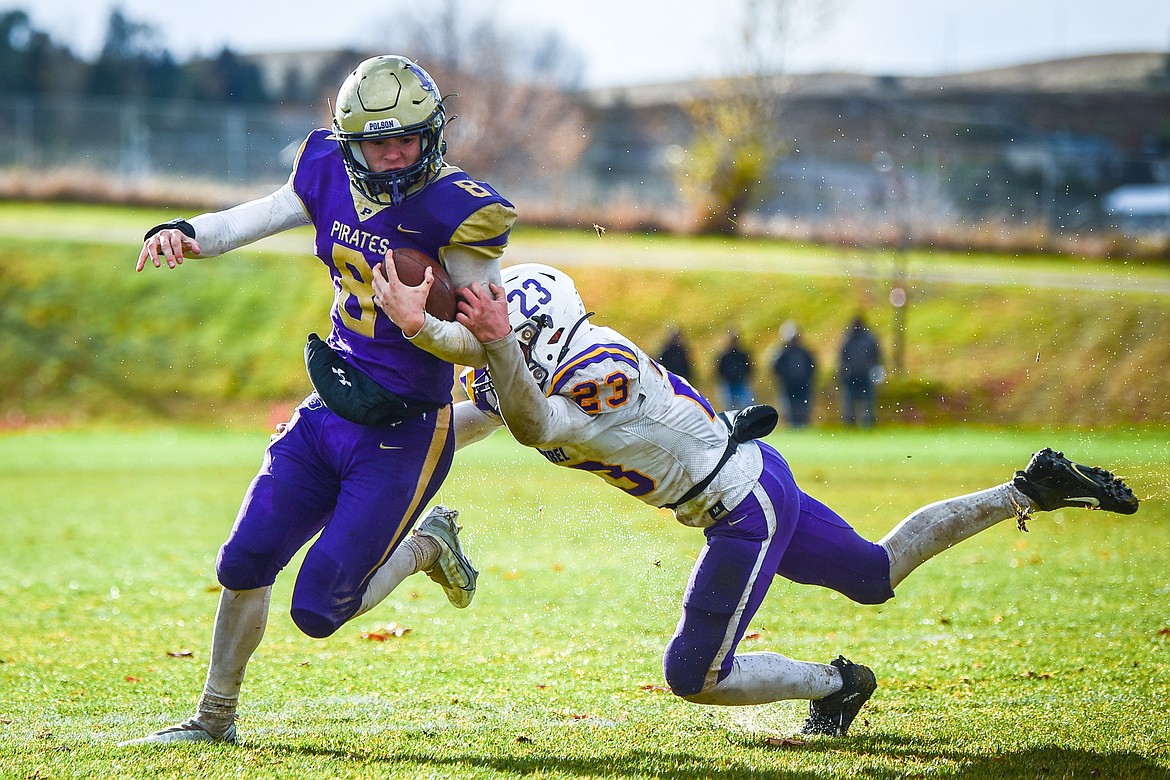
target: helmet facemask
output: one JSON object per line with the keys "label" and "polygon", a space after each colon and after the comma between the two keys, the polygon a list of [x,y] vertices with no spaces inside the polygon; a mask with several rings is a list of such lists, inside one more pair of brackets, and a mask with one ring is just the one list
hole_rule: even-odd
{"label": "helmet facemask", "polygon": [[534,347],[538,342],[543,331],[552,326],[551,318],[544,314],[539,314],[532,318],[528,319],[513,328],[527,365],[535,380],[542,390],[546,388],[547,382],[550,375],[550,370],[533,358]]}
{"label": "helmet facemask", "polygon": [[[338,142],[351,183],[366,197],[379,204],[397,205],[416,194],[437,177],[442,167],[447,144],[443,138],[446,116],[438,88],[424,69],[402,57],[387,55],[363,61],[347,78],[339,91],[333,119],[333,136]],[[362,141],[405,137],[411,135],[420,136],[420,156],[416,162],[405,168],[381,172],[370,171],[360,147]]]}

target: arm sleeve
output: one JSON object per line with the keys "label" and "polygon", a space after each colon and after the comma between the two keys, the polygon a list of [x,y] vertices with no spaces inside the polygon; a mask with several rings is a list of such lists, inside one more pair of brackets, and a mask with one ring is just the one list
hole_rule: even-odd
{"label": "arm sleeve", "polygon": [[479,368],[486,364],[486,357],[483,347],[470,331],[458,323],[440,320],[426,312],[423,328],[408,341],[430,353],[453,364]]}
{"label": "arm sleeve", "polygon": [[311,224],[310,218],[301,201],[293,190],[291,183],[287,183],[279,189],[267,196],[221,211],[202,214],[190,220],[202,250],[200,257],[214,257],[266,237],[291,228]]}
{"label": "arm sleeve", "polygon": [[578,442],[589,438],[591,418],[571,401],[558,395],[547,398],[539,388],[522,359],[522,354],[514,333],[484,345],[502,417],[514,438],[524,446],[549,447]]}
{"label": "arm sleeve", "polygon": [[[478,368],[486,365],[486,355],[483,347],[470,331],[459,323],[443,321],[426,314],[422,330],[409,340],[420,348],[454,364]],[[444,254],[444,263],[455,290],[470,286],[471,282],[478,281],[485,287],[490,283],[501,284],[501,274],[498,254],[485,255],[480,251],[472,251],[469,247],[451,246]]]}
{"label": "arm sleeve", "polygon": [[477,408],[472,401],[463,401],[454,405],[453,410],[456,449],[475,443],[485,438],[501,426],[501,422]]}

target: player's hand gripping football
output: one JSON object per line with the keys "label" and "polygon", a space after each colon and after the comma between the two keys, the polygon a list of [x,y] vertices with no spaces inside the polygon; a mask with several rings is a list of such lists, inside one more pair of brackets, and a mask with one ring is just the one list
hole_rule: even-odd
{"label": "player's hand gripping football", "polygon": [[183,263],[186,255],[197,256],[202,252],[197,241],[175,228],[163,228],[146,239],[137,262],[136,271],[141,272],[149,261],[159,269],[163,262],[172,269]]}
{"label": "player's hand gripping football", "polygon": [[485,344],[504,338],[512,332],[508,316],[508,307],[505,288],[492,282],[486,290],[479,281],[460,291],[456,317],[456,321],[468,328],[478,341]]}
{"label": "player's hand gripping football", "polygon": [[412,338],[420,332],[425,322],[425,308],[427,299],[434,281],[433,272],[429,267],[425,269],[423,278],[419,286],[411,286],[402,282],[394,265],[393,250],[388,250],[385,256],[385,261],[373,267],[373,286],[375,303],[383,310],[395,325],[399,327],[407,338]]}

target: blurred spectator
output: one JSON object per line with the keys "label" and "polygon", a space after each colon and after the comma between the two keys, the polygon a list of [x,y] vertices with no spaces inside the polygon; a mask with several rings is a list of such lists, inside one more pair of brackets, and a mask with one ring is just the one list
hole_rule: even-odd
{"label": "blurred spectator", "polygon": [[793,428],[801,428],[809,425],[811,417],[811,402],[816,364],[815,356],[804,344],[795,322],[789,320],[782,325],[781,332],[782,345],[772,361],[772,370],[780,385],[783,405],[786,411],[789,426]]}
{"label": "blurred spectator", "polygon": [[729,334],[727,348],[717,357],[716,370],[725,409],[742,409],[752,404],[754,400],[749,384],[752,371],[751,357],[742,349],[737,331],[731,330]]}
{"label": "blurred spectator", "polygon": [[676,327],[671,329],[666,341],[657,359],[658,363],[668,371],[690,382],[692,370],[690,352],[683,335],[680,329]]}
{"label": "blurred spectator", "polygon": [[884,378],[879,343],[861,315],[856,315],[846,330],[840,349],[838,372],[842,395],[841,421],[848,426],[871,427],[875,421],[874,386]]}

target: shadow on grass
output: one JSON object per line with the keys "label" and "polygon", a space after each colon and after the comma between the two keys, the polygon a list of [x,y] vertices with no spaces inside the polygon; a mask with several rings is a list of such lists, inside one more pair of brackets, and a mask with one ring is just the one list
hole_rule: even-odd
{"label": "shadow on grass", "polygon": [[[557,757],[555,746],[544,741],[509,745],[496,752],[454,751],[400,744],[381,755],[378,748],[341,749],[309,746],[266,746],[257,750],[319,756],[371,765],[387,764],[400,771],[411,764],[433,769],[441,766],[458,777],[462,770],[487,769],[505,774],[526,775],[556,773],[586,777],[630,777],[701,778],[715,780],[767,777],[788,780],[799,778],[840,778],[845,771],[849,777],[871,780],[925,776],[937,777],[990,778],[1090,777],[1165,780],[1170,777],[1170,767],[1138,754],[1085,751],[1052,745],[1026,747],[992,756],[956,749],[952,744],[880,736],[840,739],[813,739],[800,746],[766,747],[761,741],[733,738],[728,741],[743,752],[734,758],[674,750],[608,749],[591,758],[574,755]],[[796,766],[800,757],[811,754],[831,755],[831,765],[822,767]],[[792,753],[793,769],[777,769],[777,754]],[[879,761],[887,766],[865,766]],[[519,755],[528,747],[532,755]]]}

